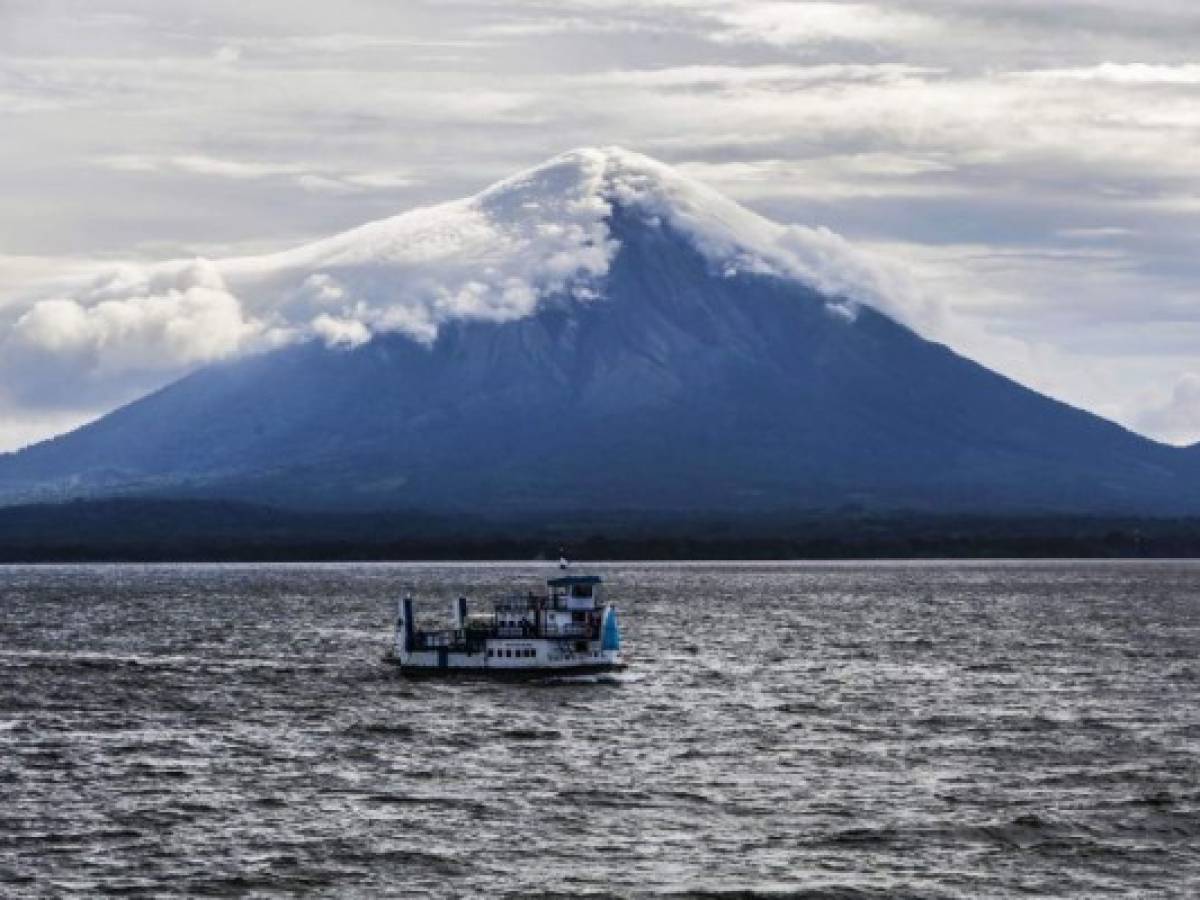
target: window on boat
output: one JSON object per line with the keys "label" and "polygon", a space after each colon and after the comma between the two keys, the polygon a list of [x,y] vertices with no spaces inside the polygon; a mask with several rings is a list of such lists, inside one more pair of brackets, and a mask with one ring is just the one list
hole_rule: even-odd
{"label": "window on boat", "polygon": [[493,657],[493,650],[489,648],[487,651],[487,656],[489,657]]}
{"label": "window on boat", "polygon": [[582,598],[588,598],[592,597],[592,585],[588,584],[577,584],[572,586],[571,593],[571,597]]}

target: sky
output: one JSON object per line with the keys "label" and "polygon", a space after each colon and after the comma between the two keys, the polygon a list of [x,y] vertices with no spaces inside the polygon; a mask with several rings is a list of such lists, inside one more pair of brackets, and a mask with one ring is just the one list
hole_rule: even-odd
{"label": "sky", "polygon": [[[0,0],[0,451],[75,427],[242,345],[217,338],[238,327],[237,302],[206,260],[278,251],[411,208],[458,198],[573,147],[615,144],[653,156],[778,222],[831,229],[935,296],[942,319],[927,334],[1029,386],[1165,442],[1200,442],[1200,12],[1194,0],[912,0],[901,2],[623,0],[341,0],[337,4],[228,0]],[[151,324],[105,302],[134,282],[153,308]],[[144,267],[171,258],[194,261],[151,285]],[[136,327],[143,343],[120,340]]]}

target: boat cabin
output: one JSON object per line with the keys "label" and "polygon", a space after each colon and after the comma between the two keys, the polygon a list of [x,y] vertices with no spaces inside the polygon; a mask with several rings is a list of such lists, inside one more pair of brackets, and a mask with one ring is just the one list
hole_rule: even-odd
{"label": "boat cabin", "polygon": [[602,579],[598,576],[564,576],[552,579],[547,582],[551,604],[556,609],[579,610],[592,610],[601,607]]}

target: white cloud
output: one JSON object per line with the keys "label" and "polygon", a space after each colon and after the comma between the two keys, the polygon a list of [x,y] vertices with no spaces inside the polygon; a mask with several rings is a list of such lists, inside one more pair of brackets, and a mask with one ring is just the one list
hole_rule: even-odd
{"label": "white cloud", "polygon": [[717,163],[698,161],[681,163],[677,168],[686,174],[713,185],[740,199],[794,197],[810,200],[832,200],[855,197],[945,196],[964,193],[962,188],[944,180],[933,181],[919,177],[953,172],[953,166],[935,157],[884,153],[853,153],[842,156],[817,157],[799,160],[762,159]]}
{"label": "white cloud", "polygon": [[777,224],[746,209],[713,189],[651,159],[610,149],[605,181],[615,200],[665,220],[690,237],[696,245],[722,272],[753,271],[799,279],[832,298],[871,305],[926,334],[939,337],[946,324],[944,306],[882,258],[860,250],[827,228]]}
{"label": "white cloud", "polygon": [[344,193],[405,188],[415,184],[416,180],[411,173],[396,170],[374,171],[358,171],[346,169],[334,169],[307,162],[275,162],[231,159],[199,154],[184,154],[165,156],[138,154],[118,154],[99,158],[96,162],[107,168],[130,173],[164,173],[179,172],[208,177],[245,181],[285,178],[306,191]]}
{"label": "white cloud", "polygon": [[750,2],[719,9],[712,15],[724,28],[714,34],[715,39],[728,42],[759,41],[772,45],[787,46],[839,42],[854,42],[888,44],[932,36],[938,32],[938,23],[929,17],[900,10],[891,5],[859,3],[823,2]]}
{"label": "white cloud", "polygon": [[100,259],[63,256],[0,255],[0,311],[20,304],[32,296],[43,296],[55,286],[77,285],[86,282],[112,263]]}
{"label": "white cloud", "polygon": [[1156,434],[1169,442],[1181,445],[1189,445],[1200,441],[1200,374],[1190,372],[1181,375],[1167,394],[1137,416],[1137,424],[1147,432]]}
{"label": "white cloud", "polygon": [[454,49],[477,50],[486,46],[486,42],[473,39],[445,39],[406,37],[394,35],[338,32],[340,33],[305,34],[264,37],[240,37],[231,39],[240,56],[243,48],[259,52],[278,54],[311,53],[348,54],[371,50]]}
{"label": "white cloud", "polygon": [[302,164],[288,163],[272,163],[231,160],[196,154],[171,157],[168,161],[170,165],[182,171],[205,175],[211,175],[235,179],[253,179],[283,175],[301,174],[307,170]]}
{"label": "white cloud", "polygon": [[372,189],[388,189],[412,186],[415,182],[413,175],[400,171],[369,171],[367,172],[353,172],[340,175],[341,180],[357,187]]}
{"label": "white cloud", "polygon": [[939,74],[939,69],[895,63],[876,64],[823,64],[803,66],[782,64],[747,66],[713,65],[694,65],[634,70],[616,70],[580,76],[579,82],[594,85],[647,88],[687,88],[710,87],[725,89],[756,85],[772,85],[780,87],[825,82],[891,81],[903,78]]}
{"label": "white cloud", "polygon": [[232,45],[226,45],[218,48],[212,57],[218,64],[231,65],[237,62],[241,56],[241,51],[239,47]]}
{"label": "white cloud", "polygon": [[54,409],[50,410],[2,409],[4,397],[0,398],[0,452],[18,449],[44,439],[49,435],[61,434],[79,427],[103,414],[104,409],[74,410]]}
{"label": "white cloud", "polygon": [[603,220],[609,208],[596,197],[595,187],[603,172],[598,163],[564,159],[505,181],[473,198],[418,210],[369,224],[337,236],[276,255],[228,260],[220,264],[231,282],[248,295],[272,299],[291,321],[305,319],[315,309],[344,322],[357,321],[370,330],[401,330],[422,341],[432,338],[441,322],[455,317],[504,321],[530,314],[541,296],[586,287],[587,282],[603,275],[615,249]]}
{"label": "white cloud", "polygon": [[1200,64],[1165,65],[1161,64],[1104,62],[1100,64],[1085,67],[1035,70],[1017,73],[1016,77],[1044,80],[1091,81],[1122,85],[1200,85]]}
{"label": "white cloud", "polygon": [[[1073,2],[1069,14],[1033,0],[802,2],[695,0],[467,0],[429,4],[210,3],[191,9],[165,0],[135,16],[10,0],[23,27],[0,28],[0,118],[10,125],[0,146],[0,327],[9,327],[31,297],[93,304],[75,275],[92,258],[230,255],[235,247],[277,246],[473,190],[495,177],[573,145],[617,142],[657,153],[779,220],[830,224],[857,244],[904,244],[898,257],[928,292],[950,298],[951,318],[989,324],[1002,349],[956,344],[1051,393],[1132,422],[1137,409],[1163,400],[1143,397],[1145,383],[1167,383],[1189,366],[1186,326],[1200,273],[1191,245],[1200,228],[1200,81],[1193,39],[1200,11],[1186,0],[1145,0],[1133,16],[1120,0]],[[460,278],[440,301],[430,293],[414,305],[391,303],[378,283],[347,279],[337,302],[290,284],[277,312],[252,285],[224,272],[226,286],[253,327],[308,332],[319,315],[427,334],[441,309],[516,310],[528,301],[521,284],[491,278],[482,296]],[[1041,342],[1059,349],[1028,366],[1008,344]],[[126,385],[88,409],[134,396]],[[5,379],[28,380],[0,358]],[[939,259],[934,276],[920,263]]]}
{"label": "white cloud", "polygon": [[368,341],[374,331],[401,331],[420,341],[432,340],[443,321],[464,318],[504,321],[531,314],[542,296],[571,290],[586,294],[588,283],[604,274],[615,249],[603,220],[610,209],[595,193],[604,169],[598,160],[570,158],[511,179],[474,198],[406,213],[292,250],[263,256],[119,266],[68,293],[53,293],[9,306],[7,332],[0,335],[0,369],[21,368],[25,394],[38,394],[37,371],[57,385],[63,372],[74,372],[96,384],[108,378],[124,386],[130,372],[176,374],[193,366],[315,335],[331,346],[354,347]]}
{"label": "white cloud", "polygon": [[1056,229],[1055,234],[1068,239],[1089,240],[1099,240],[1130,237],[1137,234],[1137,230],[1118,226],[1095,226],[1093,227],[1073,227]]}
{"label": "white cloud", "polygon": [[479,26],[475,31],[479,36],[497,38],[532,38],[571,33],[614,34],[653,30],[658,31],[666,30],[664,26],[636,18],[606,17],[594,14],[586,16],[541,16],[537,18],[493,23]]}
{"label": "white cloud", "polygon": [[371,339],[371,332],[362,322],[352,319],[336,318],[327,314],[321,314],[312,321],[312,330],[327,346],[351,349],[366,343]]}
{"label": "white cloud", "polygon": [[10,354],[40,354],[95,375],[109,375],[134,370],[158,370],[175,371],[193,364],[209,362],[241,351],[263,336],[263,325],[246,319],[238,299],[230,293],[216,268],[209,261],[197,260],[185,266],[153,272],[129,267],[112,272],[78,297],[55,297],[39,300],[17,318],[3,345]]}
{"label": "white cloud", "polygon": [[24,93],[0,91],[0,115],[15,115],[51,111],[65,108],[71,104],[64,100],[48,96],[31,96]]}

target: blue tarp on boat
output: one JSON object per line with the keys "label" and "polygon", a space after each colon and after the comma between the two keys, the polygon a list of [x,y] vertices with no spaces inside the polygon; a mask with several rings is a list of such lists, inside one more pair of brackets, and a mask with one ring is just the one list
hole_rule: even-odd
{"label": "blue tarp on boat", "polygon": [[611,607],[607,611],[603,621],[601,651],[620,651],[620,635],[616,609]]}

